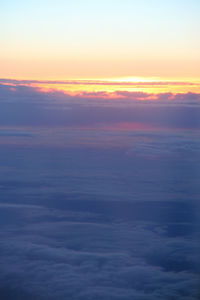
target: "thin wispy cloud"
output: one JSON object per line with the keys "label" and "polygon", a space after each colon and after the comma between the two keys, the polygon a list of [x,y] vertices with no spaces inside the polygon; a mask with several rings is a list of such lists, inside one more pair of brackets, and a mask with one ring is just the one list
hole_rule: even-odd
{"label": "thin wispy cloud", "polygon": [[137,86],[141,85],[143,86],[148,85],[146,86],[157,85],[170,85],[178,85],[183,86],[181,85],[196,86],[200,86],[200,82],[182,81],[174,81],[170,80],[166,81],[162,80],[158,81],[149,79],[148,81],[142,81],[142,79],[135,81],[130,81],[126,80],[120,81],[120,79],[116,81],[108,80],[67,80],[63,81],[59,80],[25,80],[7,79],[1,78],[0,81],[1,84],[14,84],[18,85],[25,84],[29,85],[34,84],[50,84],[55,85],[53,84],[68,85],[111,85],[116,86],[120,85],[124,86],[128,85]]}

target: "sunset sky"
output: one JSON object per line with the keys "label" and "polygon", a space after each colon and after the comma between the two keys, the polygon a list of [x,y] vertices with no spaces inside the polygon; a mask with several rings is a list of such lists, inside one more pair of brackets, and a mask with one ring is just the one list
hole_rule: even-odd
{"label": "sunset sky", "polygon": [[[130,0],[105,0],[99,1],[87,0],[83,1],[79,0],[71,1],[57,0],[1,1],[0,20],[1,45],[0,50],[0,78],[24,80],[80,80],[136,82],[166,82],[181,82],[178,86],[171,83],[164,87],[157,86],[152,89],[148,83],[148,87],[134,87],[133,90],[160,92],[199,92],[200,46],[199,32],[200,28],[199,10],[200,4],[199,0],[179,0],[175,1],[145,0],[136,1]],[[97,87],[85,84],[81,86],[58,86],[64,90],[109,91],[115,91],[116,87],[110,89],[106,86]],[[121,86],[120,90],[131,90],[125,86]]]}

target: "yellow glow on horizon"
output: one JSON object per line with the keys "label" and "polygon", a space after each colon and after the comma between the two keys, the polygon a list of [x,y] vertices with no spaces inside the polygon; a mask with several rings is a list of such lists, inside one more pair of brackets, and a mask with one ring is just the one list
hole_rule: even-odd
{"label": "yellow glow on horizon", "polygon": [[171,93],[175,94],[178,93],[190,93],[188,92],[196,93],[200,93],[200,83],[181,82],[167,81],[157,80],[153,81],[149,79],[145,81],[144,80],[140,81],[138,77],[137,80],[132,81],[128,81],[124,79],[124,82],[118,79],[110,81],[88,80],[82,80],[78,81],[62,83],[32,83],[31,85],[44,91],[59,91],[75,95],[76,94],[88,93],[89,94],[102,92],[103,93],[112,94],[116,92],[141,92],[150,94]]}
{"label": "yellow glow on horizon", "polygon": [[104,93],[111,96],[118,92],[141,92],[150,94],[171,93],[175,94],[180,93],[200,93],[200,80],[192,78],[194,80],[187,78],[188,79],[179,78],[172,79],[157,77],[117,77],[115,78],[82,79],[60,80],[54,80],[56,81],[48,80],[18,80],[15,82],[11,80],[0,82],[3,84],[7,84],[20,85],[24,85],[33,87],[39,89],[44,92],[48,92],[59,91],[66,93],[75,95],[86,94],[91,94],[100,93]]}
{"label": "yellow glow on horizon", "polygon": [[150,82],[157,81],[155,82],[161,81],[163,80],[158,77],[134,77],[128,76],[130,77],[121,77],[105,79],[105,80],[117,82],[135,82],[133,83],[142,82]]}

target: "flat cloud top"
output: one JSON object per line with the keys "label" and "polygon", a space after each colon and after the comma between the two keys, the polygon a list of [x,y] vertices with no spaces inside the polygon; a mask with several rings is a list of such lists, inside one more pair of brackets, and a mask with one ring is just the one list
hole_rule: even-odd
{"label": "flat cloud top", "polygon": [[71,95],[56,91],[46,92],[24,85],[14,87],[10,85],[0,85],[0,189],[1,193],[0,208],[1,241],[0,246],[1,261],[0,282],[0,292],[2,299],[75,300],[97,299],[102,300],[167,300],[171,299],[197,300],[199,295],[199,196],[200,144],[199,139],[200,119],[199,94],[165,94],[153,95],[142,93],[119,92],[115,98],[109,99],[102,93]]}

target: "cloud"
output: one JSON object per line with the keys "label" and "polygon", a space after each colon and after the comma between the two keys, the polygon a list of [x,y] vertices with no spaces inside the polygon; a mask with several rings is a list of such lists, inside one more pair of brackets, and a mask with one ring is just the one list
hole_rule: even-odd
{"label": "cloud", "polygon": [[122,92],[112,99],[105,99],[106,94],[82,94],[74,96],[55,91],[43,92],[28,86],[1,85],[0,104],[1,145],[0,150],[0,186],[1,196],[0,209],[1,237],[0,252],[1,257],[0,280],[0,292],[6,300],[17,299],[62,300],[66,299],[79,300],[91,299],[108,300],[161,300],[178,299],[185,300],[197,300],[199,296],[199,195],[200,191],[199,178],[200,161],[199,156],[200,147],[199,140],[199,94],[166,94],[154,95]]}
{"label": "cloud", "polygon": [[110,124],[124,122],[142,123],[146,126],[160,128],[164,127],[174,129],[178,128],[189,129],[200,129],[200,109],[199,102],[200,98],[199,94],[162,94],[154,95],[142,93],[118,92],[114,93],[112,99],[105,99],[105,93],[90,94],[84,93],[74,96],[55,91],[51,92],[42,92],[32,87],[22,86],[16,86],[15,91],[10,90],[11,86],[0,85],[1,92],[0,99],[0,125],[10,127],[18,126],[51,127],[66,127],[73,126],[77,127],[103,125],[105,130],[105,124]]}
{"label": "cloud", "polygon": [[68,299],[144,299],[148,300],[177,298],[198,300],[199,273],[200,269],[199,260],[199,210],[198,197],[199,193],[198,174],[194,176],[195,168],[199,169],[199,161],[178,160],[176,163],[157,158],[153,160],[126,155],[122,151],[106,150],[91,150],[87,149],[55,151],[50,148],[44,150],[18,149],[13,159],[13,151],[6,152],[7,162],[3,156],[3,149],[0,150],[0,166],[11,163],[15,169],[0,177],[1,196],[4,201],[0,206],[0,219],[2,230],[0,234],[1,241],[0,250],[1,258],[0,287],[10,300],[15,290],[17,297],[21,292],[22,298],[31,297],[43,300]]}
{"label": "cloud", "polygon": [[199,133],[188,136],[190,135],[184,134],[172,133],[148,132],[148,139],[144,138],[146,134],[141,132],[135,134],[138,138],[137,143],[133,143],[132,148],[129,149],[127,153],[129,155],[136,155],[144,157],[148,157],[151,158],[160,156],[163,157],[170,157],[176,160],[186,158],[190,160],[197,160],[200,152],[200,144],[197,137]]}
{"label": "cloud", "polygon": [[132,81],[132,82],[128,80],[126,81],[98,80],[46,80],[22,80],[8,79],[0,78],[0,83],[3,84],[7,84],[20,85],[25,84],[29,86],[29,85],[34,84],[50,84],[55,85],[53,84],[60,85],[104,85],[104,86],[108,85],[119,86],[119,85],[126,86],[141,86],[139,85],[146,86],[151,86],[155,85],[160,86],[170,85],[171,86],[176,85],[183,86],[187,85],[188,86],[199,85],[198,83],[189,81],[158,81],[154,80],[150,81],[142,81],[142,79],[139,81]]}
{"label": "cloud", "polygon": [[30,137],[28,138],[35,136],[29,132],[20,131],[16,130],[0,130],[0,136],[3,137]]}
{"label": "cloud", "polygon": [[[76,213],[71,215],[72,220],[68,223],[67,219],[71,213],[67,209],[64,213],[66,221],[61,221],[59,211],[56,212],[58,219],[50,222],[47,221],[51,216],[52,211],[43,207],[41,211],[43,216],[39,223],[37,216],[31,213],[38,207],[26,207],[15,210],[15,214],[23,212],[24,216],[30,213],[33,217],[25,222],[25,227],[18,223],[12,228],[8,219],[8,226],[2,235],[8,237],[1,243],[0,250],[2,259],[0,276],[2,289],[21,291],[22,295],[39,295],[41,299],[65,299],[69,297],[73,299],[135,299],[168,299],[172,297],[183,299],[197,299],[198,276],[192,271],[197,261],[194,255],[198,250],[198,241],[181,238],[174,239],[163,235],[165,231],[163,227],[155,222],[151,223],[140,221],[135,223],[119,222],[110,223],[92,221],[88,222],[88,214],[82,214],[82,221],[78,221]],[[181,270],[177,265],[180,264]]]}

